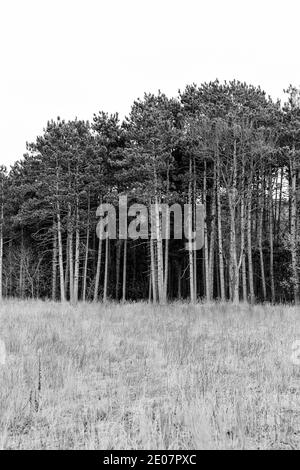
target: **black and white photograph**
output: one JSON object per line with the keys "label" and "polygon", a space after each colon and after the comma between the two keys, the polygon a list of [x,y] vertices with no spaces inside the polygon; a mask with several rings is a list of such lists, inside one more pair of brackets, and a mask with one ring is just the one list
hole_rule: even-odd
{"label": "black and white photograph", "polygon": [[125,469],[146,465],[200,465],[200,451],[300,450],[300,5],[298,0],[51,0],[12,0],[0,3],[0,123],[1,141],[0,164],[0,451],[73,451],[68,455],[82,453],[95,459],[93,465],[122,465]]}

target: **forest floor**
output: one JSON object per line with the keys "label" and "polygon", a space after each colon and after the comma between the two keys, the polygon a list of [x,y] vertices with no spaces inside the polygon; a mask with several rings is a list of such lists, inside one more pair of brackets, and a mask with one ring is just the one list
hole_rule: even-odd
{"label": "forest floor", "polygon": [[229,304],[200,304],[193,306],[181,302],[162,307],[154,307],[144,303],[98,305],[80,304],[76,307],[41,301],[7,301],[0,305],[0,338],[6,345],[6,363],[0,366],[0,449],[163,449],[287,449],[300,448],[300,361],[292,357],[294,341],[300,340],[300,314],[296,308],[284,306],[233,306]]}

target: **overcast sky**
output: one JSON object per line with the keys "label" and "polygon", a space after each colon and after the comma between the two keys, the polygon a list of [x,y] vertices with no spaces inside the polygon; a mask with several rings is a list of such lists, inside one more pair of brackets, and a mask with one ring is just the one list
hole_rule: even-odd
{"label": "overcast sky", "polygon": [[261,86],[274,98],[283,97],[282,90],[290,84],[300,85],[300,18],[299,0],[205,0],[69,0],[7,0],[1,1],[0,20],[1,81],[0,88],[1,163],[8,165],[23,156],[26,141],[32,141],[41,132],[49,119],[59,116],[66,119],[79,118],[90,120],[94,112],[101,110],[120,113],[121,117],[127,114],[134,99],[143,95],[145,91],[155,92],[160,89],[167,94],[175,96],[178,90],[193,82],[199,83],[217,78],[230,80],[234,78]]}

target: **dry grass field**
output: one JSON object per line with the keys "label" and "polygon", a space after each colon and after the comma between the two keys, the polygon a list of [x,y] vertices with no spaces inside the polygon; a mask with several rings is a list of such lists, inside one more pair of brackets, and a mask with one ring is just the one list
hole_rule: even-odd
{"label": "dry grass field", "polygon": [[155,307],[142,303],[121,305],[113,304],[105,305],[80,304],[75,308],[65,305],[35,301],[10,301],[0,305],[0,338],[5,342],[7,354],[6,363],[0,366],[0,449],[7,449],[222,449],[300,449],[300,367],[291,360],[293,342],[300,338],[300,312],[296,308],[280,306],[239,306],[211,304],[194,306],[178,303],[163,307]]}

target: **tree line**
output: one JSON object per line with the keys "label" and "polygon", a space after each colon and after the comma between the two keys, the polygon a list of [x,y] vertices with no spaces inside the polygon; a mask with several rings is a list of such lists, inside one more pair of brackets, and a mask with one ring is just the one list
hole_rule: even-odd
{"label": "tree line", "polygon": [[[117,114],[96,113],[91,123],[80,120],[66,121],[59,118],[48,122],[43,134],[27,145],[27,153],[9,169],[0,166],[0,297],[45,298],[70,302],[147,299],[155,303],[164,303],[173,299],[207,300],[263,302],[300,302],[299,277],[300,273],[299,252],[300,96],[298,90],[291,86],[286,90],[286,103],[275,102],[259,88],[236,81],[222,83],[215,81],[200,85],[190,85],[175,98],[168,98],[164,93],[148,94],[133,103],[129,116],[121,123]],[[119,197],[126,195],[130,202],[156,207],[151,229],[155,231],[156,237],[112,240],[96,233],[97,222],[96,211],[100,203],[118,204]],[[201,250],[185,250],[185,240],[162,236],[160,204],[190,204],[189,229],[195,229],[196,205],[202,203],[204,210],[204,244]],[[166,229],[170,236],[174,229],[174,221],[170,213]]]}

